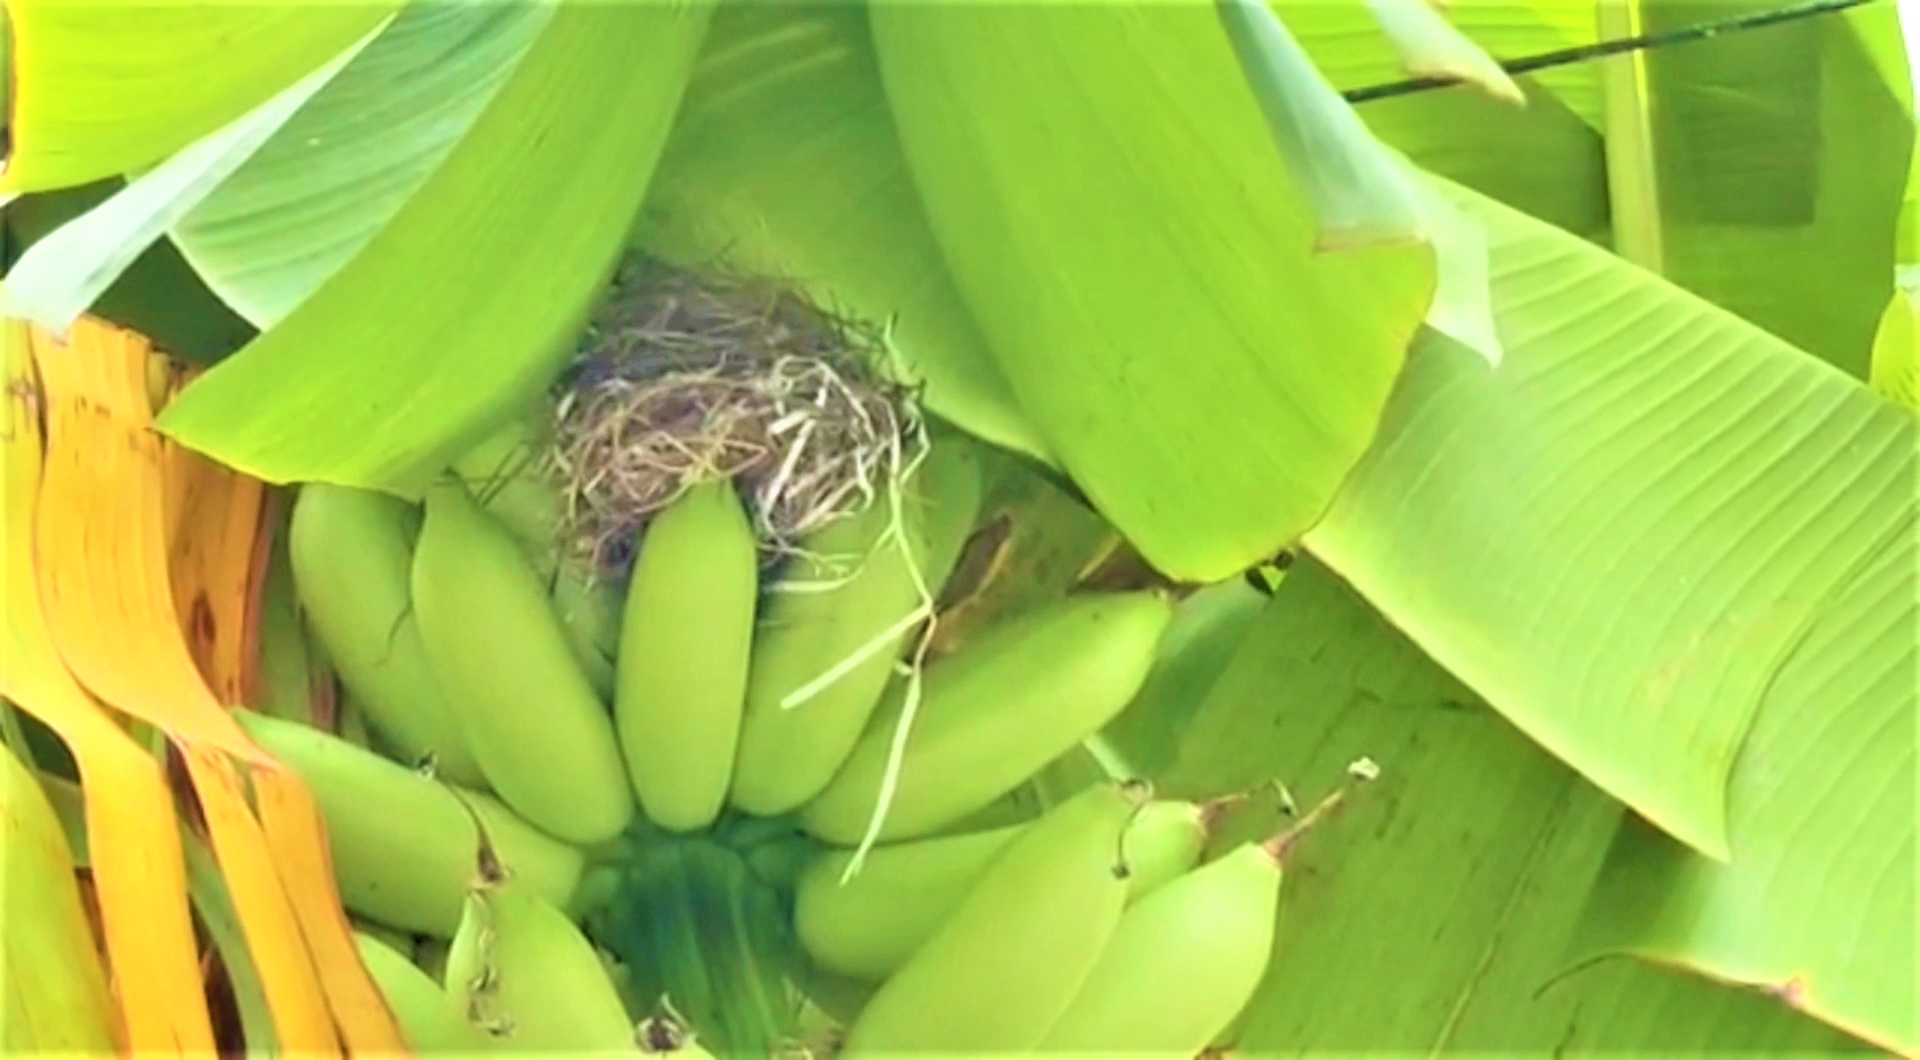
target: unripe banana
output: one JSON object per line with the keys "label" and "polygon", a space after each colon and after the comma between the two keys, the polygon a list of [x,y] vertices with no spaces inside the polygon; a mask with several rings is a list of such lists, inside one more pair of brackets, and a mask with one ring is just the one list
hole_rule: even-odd
{"label": "unripe banana", "polygon": [[349,915],[350,928],[358,935],[379,943],[399,953],[410,954],[415,950],[415,937],[411,934],[358,915]]}
{"label": "unripe banana", "polygon": [[487,1050],[491,1044],[478,1029],[468,1022],[442,986],[413,964],[401,953],[373,936],[356,931],[355,939],[361,959],[392,1012],[408,1047],[416,1054],[454,1052],[473,1054]]}
{"label": "unripe banana", "polygon": [[633,805],[611,721],[576,660],[536,572],[529,566],[508,531],[477,507],[461,485],[443,481],[428,489],[425,522],[415,551],[412,584],[422,644],[435,672],[459,711],[461,726],[491,786],[510,807],[552,834],[584,846],[610,840],[632,820]]}
{"label": "unripe banana", "polygon": [[326,826],[331,858],[343,904],[356,913],[401,930],[447,937],[455,931],[472,874],[475,829],[462,799],[481,817],[503,862],[515,871],[526,887],[561,905],[570,900],[582,874],[583,856],[580,851],[540,832],[493,799],[473,792],[461,792],[319,730],[241,710],[234,715],[252,739],[302,779],[311,790]]}
{"label": "unripe banana", "polygon": [[544,582],[552,576],[559,552],[559,532],[564,518],[564,501],[561,486],[548,471],[542,458],[547,436],[542,424],[530,414],[515,417],[454,461],[452,471],[484,511],[500,522],[519,544],[528,561]]}
{"label": "unripe banana", "polygon": [[326,651],[343,686],[365,710],[368,722],[408,758],[434,757],[438,773],[458,783],[478,786],[486,783],[452,709],[423,652],[410,594],[412,508],[398,498],[375,492],[313,482],[301,488],[290,520],[289,553],[297,590],[312,629]]}
{"label": "unripe banana", "polygon": [[530,564],[550,588],[551,599],[577,659],[599,696],[610,701],[614,691],[613,659],[619,628],[619,598],[605,583],[590,584],[585,561],[568,556],[561,538],[566,504],[563,484],[545,462],[543,451],[549,437],[543,408],[513,419],[455,462],[452,469],[479,504],[514,536]]}
{"label": "unripe banana", "polygon": [[850,1029],[843,1056],[850,1060],[948,1052],[1015,1053],[1035,1048],[1064,1011],[1106,945],[1124,906],[1127,888],[1118,865],[1122,835],[1138,795],[1124,786],[1103,784],[1077,794],[1032,824],[1001,853],[938,932],[876,991]]}
{"label": "unripe banana", "polygon": [[528,1056],[615,1055],[636,1051],[636,1029],[596,948],[560,909],[514,879],[487,879],[483,871],[482,881],[469,892],[447,959],[447,991],[466,1018],[490,1037],[497,1049]]}
{"label": "unripe banana", "polygon": [[[732,802],[746,812],[766,816],[787,813],[823,791],[858,740],[879,701],[911,630],[902,630],[859,663],[792,707],[782,703],[872,643],[923,603],[898,538],[883,537],[894,517],[893,507],[884,495],[859,513],[828,525],[808,540],[787,581],[831,582],[846,577],[850,564],[858,564],[852,577],[828,591],[772,593],[754,643]],[[935,444],[903,490],[901,509],[905,533],[924,586],[936,595],[952,568],[978,512],[982,488],[978,456],[970,444],[948,441]]]}
{"label": "unripe banana", "polygon": [[[881,846],[868,854],[858,873],[842,882],[854,852],[846,850],[828,851],[809,862],[796,887],[793,920],[798,939],[819,966],[836,974],[876,982],[898,970],[936,931],[998,855],[1028,825],[1020,824],[972,833]],[[1188,801],[1155,801],[1141,808],[1125,831],[1121,853],[1128,870],[1129,903],[1192,868],[1201,855],[1206,836],[1199,807]]]}
{"label": "unripe banana", "polygon": [[1201,807],[1188,801],[1158,800],[1145,805],[1130,824],[1125,836],[1124,861],[1128,870],[1129,903],[1136,902],[1192,869],[1200,860],[1209,835]]}
{"label": "unripe banana", "polygon": [[[927,668],[923,697],[899,771],[898,787],[878,835],[881,841],[923,836],[992,802],[1114,717],[1138,688],[1153,659],[1154,648],[1172,613],[1168,601],[1156,592],[1146,591],[1072,596],[986,632],[953,655]],[[801,821],[811,833],[830,842],[851,845],[864,835],[878,799],[892,749],[898,702],[876,718],[830,786],[802,810]]]}
{"label": "unripe banana", "polygon": [[605,577],[592,578],[583,561],[569,559],[559,562],[550,594],[554,608],[576,659],[596,692],[606,702],[612,702],[616,689],[615,661],[621,623],[622,598]]}
{"label": "unripe banana", "polygon": [[343,740],[357,747],[368,750],[398,762],[404,755],[392,753],[391,748],[375,738],[366,721],[365,713],[352,698],[343,696],[337,704],[337,715],[334,733]]}
{"label": "unripe banana", "polygon": [[842,882],[854,854],[850,851],[830,851],[814,859],[803,873],[795,891],[794,926],[800,943],[819,966],[837,974],[876,982],[897,971],[952,913],[998,854],[1027,826],[1015,825],[986,831],[882,846],[871,851],[856,874]]}
{"label": "unripe banana", "polygon": [[437,983],[444,985],[446,981],[446,971],[451,935],[445,937],[423,936],[413,951],[413,963]]}
{"label": "unripe banana", "polygon": [[280,537],[268,566],[262,595],[257,648],[259,676],[253,707],[262,713],[314,725],[313,699],[315,668],[309,653],[308,635],[303,625],[284,536]]}
{"label": "unripe banana", "polygon": [[616,666],[615,720],[633,788],[648,819],[668,830],[690,831],[711,825],[726,801],[740,730],[757,595],[758,541],[748,516],[729,479],[702,482],[653,517],[639,543],[627,594]]}
{"label": "unripe banana", "polygon": [[0,1056],[28,1056],[40,1053],[103,1057],[117,1052],[118,1021],[105,973],[77,887],[73,857],[60,822],[35,776],[5,743],[0,747],[0,890]]}
{"label": "unripe banana", "polygon": [[1259,844],[1248,844],[1167,884],[1126,911],[1103,952],[1063,1015],[1047,1033],[1040,1051],[1096,1059],[1122,1054],[1182,1058],[1194,1056],[1225,1030],[1250,999],[1264,975],[1272,951],[1282,873],[1276,854]]}

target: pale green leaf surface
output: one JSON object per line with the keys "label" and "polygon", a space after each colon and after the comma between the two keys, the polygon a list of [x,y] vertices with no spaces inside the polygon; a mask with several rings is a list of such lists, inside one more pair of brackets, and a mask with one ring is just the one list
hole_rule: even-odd
{"label": "pale green leaf surface", "polygon": [[1430,0],[1366,0],[1366,4],[1399,54],[1404,68],[1415,77],[1442,77],[1469,84],[1504,102],[1524,106],[1525,98],[1521,89],[1496,61],[1445,18]]}
{"label": "pale green leaf surface", "polygon": [[1722,983],[1672,968],[1621,958],[1590,965],[1545,987],[1545,993],[1566,995],[1570,1009],[1563,1032],[1552,1041],[1561,1057],[1740,1056],[1771,1059],[1880,1055],[1870,1045],[1796,1011],[1778,999],[1754,990]]}
{"label": "pale green leaf surface", "polygon": [[463,141],[359,255],[274,328],[189,386],[161,415],[158,426],[184,443],[269,482],[320,481],[411,489],[559,371],[618,260],[681,95],[709,15],[706,4],[563,5]]}
{"label": "pale green leaf surface", "polygon": [[215,190],[339,72],[373,38],[370,34],[330,61],[240,117],[136,177],[107,200],[38,241],[12,268],[0,309],[61,335],[174,223]]}
{"label": "pale green leaf surface", "polygon": [[209,286],[246,319],[263,329],[277,323],[352,257],[394,214],[466,133],[553,12],[552,2],[459,4],[422,0],[406,5],[390,25],[230,177],[173,228],[173,239]]}
{"label": "pale green leaf surface", "polygon": [[870,12],[882,77],[911,170],[952,273],[1023,409],[1063,468],[1154,566],[1177,578],[1205,581],[1226,577],[1270,555],[1309,525],[1368,442],[1410,336],[1432,301],[1432,256],[1422,243],[1315,256],[1316,223],[1285,169],[1212,10],[1195,5],[1027,5],[919,3],[878,5]]}
{"label": "pale green leaf surface", "polygon": [[855,6],[743,2],[723,8],[716,17],[652,188],[637,239],[645,249],[683,268],[716,265],[778,275],[799,283],[816,300],[876,324],[893,321],[891,341],[906,376],[924,383],[923,399],[930,409],[987,441],[1045,459],[1045,447],[1021,413],[970,312],[959,298],[926,221],[886,108],[862,12]]}
{"label": "pale green leaf surface", "polygon": [[[1905,513],[1872,554],[1862,557],[1778,671],[1734,770],[1729,791],[1732,864],[1709,863],[1643,826],[1622,832],[1598,892],[1588,943],[1703,968],[1722,978],[1765,985],[1807,1011],[1869,1041],[1911,1055],[1920,1045],[1916,1021],[1916,772],[1920,607],[1920,548],[1916,548],[1916,432],[1904,410],[1886,410],[1910,426],[1893,440],[1899,474],[1890,481],[1856,473],[1847,486],[1882,494],[1881,506]],[[1872,451],[1878,440],[1857,420],[1851,444]]]}
{"label": "pale green leaf surface", "polygon": [[1412,358],[1381,439],[1308,543],[1439,659],[1554,753],[1685,841],[1717,857],[1727,855],[1724,791],[1732,757],[1769,680],[1824,601],[1903,517],[1900,497],[1883,491],[1900,479],[1901,417],[1852,383],[1764,333],[1580,241],[1463,191],[1455,199],[1487,227],[1493,256],[1495,309],[1510,358],[1497,373],[1461,363],[1464,352],[1432,340]]}
{"label": "pale green leaf surface", "polygon": [[[1901,102],[1847,20],[1822,16],[1650,51],[1647,57],[1667,277],[1853,375],[1865,380],[1873,334],[1892,287],[1897,221],[1913,163],[1913,108]],[[1775,7],[1771,0],[1667,0],[1648,10],[1649,31]]]}
{"label": "pale green leaf surface", "polygon": [[74,3],[56,1],[8,5],[13,41],[13,109],[9,126],[12,146],[0,190],[30,191],[72,186],[139,170],[214,132],[327,62],[392,14],[401,0],[352,0],[330,3]]}
{"label": "pale green leaf surface", "polygon": [[[1567,946],[1617,823],[1621,808],[1519,734],[1320,565],[1304,558],[1253,623],[1229,664],[1194,684],[1199,709],[1179,731],[1176,763],[1157,777],[1165,794],[1212,796],[1278,778],[1305,804],[1334,784],[1349,761],[1368,754],[1383,767],[1379,780],[1354,792],[1348,805],[1298,844],[1288,866],[1273,966],[1231,1039],[1243,1055],[1345,1056],[1638,1055],[1753,1049],[1770,1055],[1846,1045],[1836,1033],[1763,997],[1625,959],[1574,968]],[[1217,847],[1284,823],[1272,810],[1230,816]],[[1117,739],[1131,753],[1151,755],[1155,748]]]}
{"label": "pale green leaf surface", "polygon": [[[1676,837],[1734,867],[1692,862],[1703,879],[1728,881],[1714,922],[1694,925],[1685,959],[1736,979],[1763,963],[1790,960],[1844,998],[1833,1011],[1878,1011],[1910,931],[1861,938],[1862,910],[1888,911],[1890,853],[1912,843],[1911,798],[1899,803],[1890,769],[1913,748],[1890,714],[1820,729],[1811,718],[1836,718],[1861,683],[1880,682],[1873,709],[1894,710],[1885,682],[1913,678],[1888,654],[1842,676],[1849,652],[1819,646],[1838,630],[1912,651],[1913,595],[1900,599],[1896,555],[1913,534],[1915,419],[1838,373],[1725,312],[1575,239],[1466,192],[1456,196],[1492,239],[1495,305],[1509,357],[1499,372],[1439,340],[1417,350],[1374,449],[1307,543],[1426,649],[1538,742]],[[1774,737],[1801,749],[1831,738],[1839,747],[1804,767],[1856,768],[1844,751],[1880,731],[1885,747],[1865,768],[1864,791],[1884,799],[1842,851],[1773,816],[1729,833],[1728,801],[1741,805],[1743,784],[1779,782],[1782,763],[1764,781],[1732,766],[1745,738],[1748,760],[1783,718],[1801,727]],[[1873,974],[1843,977],[1833,968],[1844,935]],[[1833,782],[1809,774],[1788,798],[1817,801]],[[1884,593],[1862,595],[1868,571]],[[1777,910],[1761,903],[1771,876]],[[1825,812],[1849,813],[1844,797]]]}

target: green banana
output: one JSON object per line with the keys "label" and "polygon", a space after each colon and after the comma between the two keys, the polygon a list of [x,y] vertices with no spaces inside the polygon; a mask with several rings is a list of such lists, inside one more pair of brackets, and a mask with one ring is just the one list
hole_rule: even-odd
{"label": "green banana", "polygon": [[[939,927],[1008,843],[1029,825],[1019,824],[973,833],[889,844],[871,851],[856,874],[842,882],[854,852],[829,850],[810,861],[796,885],[793,920],[798,939],[818,966],[839,975],[876,982],[898,970]],[[1185,801],[1154,801],[1141,808],[1125,830],[1120,852],[1126,868],[1129,903],[1192,868],[1200,857],[1206,837],[1199,806]]]}
{"label": "green banana", "polygon": [[308,724],[315,724],[312,699],[316,668],[308,650],[308,636],[301,620],[285,534],[276,541],[266,573],[261,605],[257,651],[260,674],[253,707],[264,713]]}
{"label": "green banana", "polygon": [[531,565],[550,588],[550,596],[578,661],[601,699],[611,700],[614,690],[613,658],[619,629],[619,597],[603,584],[591,584],[586,562],[568,555],[562,541],[566,504],[563,485],[545,464],[542,453],[548,439],[544,408],[515,418],[454,462],[452,469],[483,508],[513,535]]}
{"label": "green banana", "polygon": [[[803,701],[789,707],[782,702],[864,649],[923,603],[898,538],[884,535],[893,520],[893,507],[884,496],[858,513],[828,525],[803,544],[807,557],[796,561],[787,581],[832,582],[858,563],[851,577],[828,591],[772,593],[754,643],[732,803],[748,813],[767,816],[789,812],[823,791],[856,743],[879,701],[911,631],[903,629],[862,661]],[[903,491],[901,514],[922,585],[935,595],[946,580],[978,512],[982,490],[980,460],[971,445],[953,440],[935,444]]]}
{"label": "green banana", "polygon": [[524,555],[543,580],[552,577],[559,552],[559,534],[564,518],[565,503],[560,484],[547,472],[542,456],[548,436],[541,423],[531,414],[514,417],[453,462],[451,470],[485,511],[503,525],[519,544]]}
{"label": "green banana", "polygon": [[1124,839],[1123,859],[1128,871],[1128,901],[1135,902],[1192,869],[1200,860],[1209,835],[1201,807],[1194,803],[1185,801],[1159,800],[1146,804],[1130,824]]}
{"label": "green banana", "polygon": [[570,901],[581,877],[584,857],[579,850],[541,833],[491,797],[450,787],[319,730],[246,711],[236,711],[234,717],[253,740],[301,778],[311,790],[326,826],[332,861],[343,903],[352,911],[396,929],[445,937],[455,931],[471,875],[475,827],[462,802],[472,807],[485,824],[503,862],[519,875],[525,886],[559,905]]}
{"label": "green banana", "polygon": [[[922,836],[992,802],[1114,717],[1139,687],[1152,661],[1155,645],[1171,616],[1169,601],[1154,591],[1073,596],[995,628],[926,670],[924,696],[899,769],[898,787],[878,834],[881,841]],[[888,766],[900,704],[894,703],[877,718],[829,786],[800,812],[803,825],[818,838],[845,845],[858,841],[869,825]]]}
{"label": "green banana", "polygon": [[[396,760],[404,755],[388,755],[381,741],[376,740],[367,723],[365,712],[350,694],[343,694],[337,702],[337,714],[334,731],[341,739],[356,746]],[[436,760],[436,776],[438,771]]]}
{"label": "green banana", "polygon": [[463,1015],[492,1038],[496,1048],[524,1055],[561,1055],[578,1049],[584,1055],[615,1055],[636,1050],[636,1029],[597,950],[561,909],[512,877],[491,873],[483,846],[479,879],[469,892],[447,957],[447,990]]}
{"label": "green banana", "polygon": [[843,1057],[848,1060],[946,1052],[1015,1053],[1034,1049],[1071,1002],[1083,979],[1099,958],[1122,913],[1127,887],[1117,866],[1122,834],[1140,798],[1127,785],[1101,784],[1072,797],[1031,825],[1000,854],[934,936],[876,991],[849,1030]]}
{"label": "green banana", "polygon": [[1178,1057],[1194,1056],[1225,1030],[1250,999],[1264,975],[1273,947],[1282,872],[1275,850],[1253,842],[1167,884],[1128,909],[1070,1005],[1046,1034],[1041,1051],[1097,1058],[1129,1053]]}
{"label": "green banana", "polygon": [[711,825],[726,802],[739,735],[753,632],[758,570],[757,538],[746,511],[728,479],[703,482],[653,517],[638,545],[626,600],[616,666],[615,720],[633,788],[648,819],[668,830],[690,831]]}
{"label": "green banana", "polygon": [[612,702],[616,689],[615,663],[621,620],[622,601],[617,591],[602,578],[592,579],[583,562],[568,559],[559,563],[550,593],[553,605],[575,657],[597,694],[605,701]]}
{"label": "green banana", "polygon": [[415,950],[415,937],[407,932],[387,926],[376,921],[356,915],[349,915],[350,928],[358,935],[364,936],[397,952],[410,955]]}
{"label": "green banana", "polygon": [[451,934],[445,937],[423,936],[413,950],[412,959],[414,964],[437,983],[442,984],[446,982],[447,959],[450,948]]}
{"label": "green banana", "polygon": [[492,788],[515,810],[551,834],[585,846],[613,839],[632,819],[633,805],[611,720],[575,659],[541,582],[503,526],[479,509],[463,487],[443,480],[428,489],[425,520],[415,551],[412,584],[421,640],[433,669],[458,709],[461,726]]}
{"label": "green banana", "polygon": [[475,1053],[487,1050],[491,1044],[478,1029],[468,1022],[442,986],[410,962],[404,954],[371,935],[356,931],[355,939],[361,959],[394,1016],[407,1046],[416,1053],[464,1052]]}
{"label": "green banana", "polygon": [[409,758],[433,757],[439,774],[460,784],[479,786],[486,783],[451,708],[423,653],[410,593],[412,507],[398,499],[381,493],[313,482],[300,488],[290,521],[289,554],[298,595],[317,639],[324,647],[343,686],[366,711],[368,722]]}
{"label": "green banana", "polygon": [[0,885],[0,1010],[0,1056],[27,1056],[42,1053],[88,1056],[110,1056],[117,1052],[118,1019],[104,968],[77,887],[73,857],[61,823],[35,775],[5,743],[0,743],[0,857],[5,866]]}
{"label": "green banana", "polygon": [[993,861],[1025,825],[1016,825],[986,831],[882,846],[871,851],[857,873],[842,882],[853,857],[852,851],[829,851],[814,859],[805,869],[795,890],[794,926],[800,942],[817,965],[837,974],[876,982],[898,970],[954,910]]}

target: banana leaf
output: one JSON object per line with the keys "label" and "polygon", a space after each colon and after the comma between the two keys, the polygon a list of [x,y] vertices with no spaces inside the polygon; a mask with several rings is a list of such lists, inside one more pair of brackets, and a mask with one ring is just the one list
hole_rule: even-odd
{"label": "banana leaf", "polygon": [[[1770,997],[1632,959],[1582,963],[1573,945],[1594,881],[1623,815],[1622,807],[1525,738],[1321,564],[1303,556],[1271,599],[1251,617],[1226,662],[1187,669],[1197,704],[1175,738],[1174,759],[1154,776],[1168,796],[1212,797],[1279,781],[1304,805],[1339,780],[1347,764],[1364,754],[1378,762],[1380,776],[1298,842],[1286,867],[1279,929],[1267,978],[1226,1041],[1245,1055],[1546,1055],[1550,1053],[1824,1052],[1864,1046]],[[1258,804],[1225,820],[1215,848],[1288,825],[1276,809]],[[1124,753],[1152,761],[1161,732],[1114,733]]]}
{"label": "banana leaf", "polygon": [[710,5],[586,4],[559,9],[466,135],[360,254],[259,339],[197,380],[160,416],[159,429],[191,447],[266,481],[316,480],[410,491],[556,375],[616,263],[672,119],[710,11]]}
{"label": "banana leaf", "polygon": [[0,183],[0,192],[40,190],[72,186],[141,169],[206,136],[318,67],[385,21],[401,3],[395,0],[299,5],[259,3],[187,4],[77,4],[56,0],[9,4],[13,92],[9,126],[11,149]]}
{"label": "banana leaf", "polygon": [[1641,911],[1610,945],[1744,983],[1796,981],[1806,1010],[1874,1040],[1911,1045],[1912,953],[1912,875],[1884,871],[1912,841],[1915,456],[1916,420],[1821,361],[1580,240],[1457,188],[1450,193],[1486,227],[1492,247],[1494,306],[1509,357],[1499,370],[1438,340],[1421,343],[1388,413],[1382,436],[1306,544],[1410,636],[1531,737],[1665,832],[1657,854],[1619,854]]}
{"label": "banana leaf", "polygon": [[1209,580],[1231,575],[1280,549],[1310,524],[1368,442],[1410,335],[1434,296],[1432,250],[1418,242],[1315,254],[1319,223],[1285,166],[1213,11],[1196,5],[1033,5],[890,2],[869,11],[881,76],[906,157],[943,254],[1019,404],[1073,481],[1155,566],[1178,579]]}

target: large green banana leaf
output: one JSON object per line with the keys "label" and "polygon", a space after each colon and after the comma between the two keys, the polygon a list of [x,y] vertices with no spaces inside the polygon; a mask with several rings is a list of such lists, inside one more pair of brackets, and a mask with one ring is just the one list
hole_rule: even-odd
{"label": "large green banana leaf", "polygon": [[567,4],[559,9],[468,133],[362,252],[263,336],[192,384],[160,417],[159,427],[184,443],[268,481],[317,480],[408,489],[556,373],[618,258],[677,106],[711,9],[707,4]]}
{"label": "large green banana leaf", "polygon": [[12,143],[0,191],[29,191],[77,185],[143,168],[214,131],[305,75],[378,26],[399,6],[399,0],[359,0],[313,4],[253,3],[74,3],[64,0],[9,3],[13,91],[9,130]]}
{"label": "large green banana leaf", "polygon": [[902,157],[867,38],[864,12],[859,6],[743,2],[727,4],[717,15],[662,161],[637,236],[645,250],[686,268],[716,265],[785,277],[803,286],[815,300],[874,322],[893,321],[892,343],[904,374],[922,385],[926,407],[988,441],[1046,460],[1046,447],[1022,415],[969,310],[948,276]]}
{"label": "large green banana leaf", "polygon": [[5,310],[57,333],[64,333],[136,259],[199,202],[216,190],[352,60],[371,38],[366,38],[245,114],[129,180],[128,185],[95,208],[53,232],[26,252],[8,276]]}
{"label": "large green banana leaf", "polygon": [[1913,905],[1913,877],[1887,869],[1912,844],[1915,419],[1840,373],[1731,315],[1568,235],[1466,191],[1453,192],[1491,239],[1495,309],[1509,357],[1498,371],[1439,340],[1420,344],[1388,412],[1381,437],[1307,544],[1416,641],[1534,739],[1706,858],[1673,845],[1664,856],[1673,890],[1615,944],[1739,981],[1799,979],[1808,1010],[1878,1040],[1910,1043],[1913,947],[1897,913]]}
{"label": "large green banana leaf", "polygon": [[281,319],[339,269],[386,224],[464,136],[553,13],[553,2],[468,5],[420,2],[405,5],[393,22],[173,230],[175,241],[210,287],[246,318],[264,329]]}
{"label": "large green banana leaf", "polygon": [[1197,5],[888,3],[870,8],[875,50],[903,148],[942,253],[1017,400],[1065,471],[1154,564],[1175,577],[1206,579],[1230,575],[1282,547],[1308,526],[1369,441],[1413,327],[1425,316],[1433,293],[1433,261],[1426,244],[1391,245],[1316,255],[1317,221],[1290,179],[1212,10]]}
{"label": "large green banana leaf", "polygon": [[[1231,1039],[1245,1055],[1542,1055],[1564,1052],[1633,1055],[1752,1050],[1770,1055],[1855,1048],[1858,1044],[1767,996],[1626,959],[1581,965],[1571,947],[1591,885],[1623,814],[1620,806],[1527,740],[1318,563],[1303,558],[1264,608],[1231,610],[1238,637],[1223,659],[1184,668],[1186,716],[1151,733],[1117,725],[1113,738],[1134,762],[1160,760],[1171,745],[1172,761],[1151,770],[1164,794],[1209,797],[1280,779],[1305,804],[1336,783],[1349,761],[1369,755],[1383,772],[1297,846],[1284,883],[1281,923],[1268,976]],[[1221,843],[1285,824],[1272,811],[1229,818]]]}

